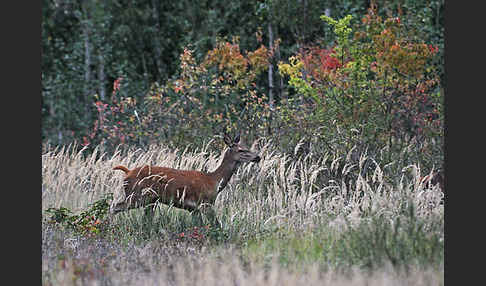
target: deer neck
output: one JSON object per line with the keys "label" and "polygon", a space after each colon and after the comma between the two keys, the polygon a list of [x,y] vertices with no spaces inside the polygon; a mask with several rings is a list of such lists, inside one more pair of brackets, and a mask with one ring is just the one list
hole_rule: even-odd
{"label": "deer neck", "polygon": [[226,153],[221,164],[214,172],[210,173],[210,175],[214,178],[217,183],[217,193],[221,192],[224,189],[231,178],[231,177],[237,169],[240,163],[230,158],[227,153]]}

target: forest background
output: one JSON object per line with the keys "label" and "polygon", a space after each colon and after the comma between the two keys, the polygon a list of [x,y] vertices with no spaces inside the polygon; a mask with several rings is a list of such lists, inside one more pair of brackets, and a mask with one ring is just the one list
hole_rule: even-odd
{"label": "forest background", "polygon": [[42,143],[53,146],[69,144],[75,141],[87,147],[102,146],[109,153],[119,145],[146,148],[152,143],[165,144],[174,148],[203,145],[216,135],[226,132],[240,132],[248,143],[264,137],[273,141],[276,148],[285,153],[332,152],[336,154],[361,153],[365,150],[372,156],[387,150],[382,163],[392,162],[405,146],[417,146],[407,153],[410,162],[418,162],[426,171],[442,167],[443,158],[444,16],[444,1],[403,0],[383,1],[274,0],[270,1],[133,1],[60,0],[43,2],[41,30],[42,122]]}

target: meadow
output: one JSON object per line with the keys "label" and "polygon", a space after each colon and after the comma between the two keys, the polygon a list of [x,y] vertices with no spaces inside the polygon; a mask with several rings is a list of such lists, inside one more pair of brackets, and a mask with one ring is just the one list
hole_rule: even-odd
{"label": "meadow", "polygon": [[[145,149],[123,148],[107,153],[97,146],[91,151],[74,144],[55,148],[44,145],[42,155],[42,285],[303,285],[424,285],[444,285],[444,194],[439,186],[423,180],[426,175],[417,164],[404,164],[398,160],[385,165],[365,151],[340,156],[330,153],[300,152],[298,144],[293,153],[284,154],[274,150],[271,141],[260,140],[253,142],[252,149],[260,152],[261,162],[242,165],[213,204],[220,225],[212,225],[198,221],[187,211],[164,205],[155,205],[155,216],[149,217],[143,209],[136,209],[111,216],[105,213],[110,201],[121,194],[123,173],[111,169],[120,164],[131,168],[145,164],[206,171],[214,170],[222,160],[222,140],[215,139],[200,148],[172,149],[163,145],[152,145]],[[87,216],[66,224],[66,217],[81,213]],[[58,222],[54,221],[53,210],[58,210]]]}

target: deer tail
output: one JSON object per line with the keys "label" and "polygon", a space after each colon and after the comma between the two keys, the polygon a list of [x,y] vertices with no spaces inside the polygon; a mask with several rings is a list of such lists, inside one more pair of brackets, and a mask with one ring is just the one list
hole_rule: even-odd
{"label": "deer tail", "polygon": [[120,165],[117,166],[112,169],[115,170],[121,170],[125,172],[127,174],[129,174],[127,173],[131,171],[130,170],[124,166]]}

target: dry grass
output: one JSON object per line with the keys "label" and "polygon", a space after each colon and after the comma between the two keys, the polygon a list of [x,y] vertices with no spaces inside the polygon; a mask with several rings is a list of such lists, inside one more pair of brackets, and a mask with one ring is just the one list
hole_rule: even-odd
{"label": "dry grass", "polygon": [[316,264],[303,268],[299,271],[291,271],[276,262],[265,266],[259,264],[243,265],[236,254],[228,254],[218,257],[209,252],[194,254],[190,246],[179,250],[160,249],[160,246],[148,245],[148,246],[118,251],[116,259],[103,262],[103,258],[99,258],[99,262],[93,263],[93,253],[85,251],[80,257],[61,260],[51,269],[46,269],[47,263],[43,263],[43,273],[54,273],[51,277],[43,277],[55,285],[202,285],[273,285],[277,286],[294,285],[444,285],[443,274],[433,269],[422,269],[414,267],[407,270],[398,270],[389,265],[372,272],[364,271],[356,268],[345,270],[322,271]]}
{"label": "dry grass", "polygon": [[[276,240],[280,234],[297,233],[311,234],[322,228],[335,235],[337,241],[351,231],[378,218],[390,222],[392,229],[398,221],[406,230],[407,224],[420,224],[425,237],[439,237],[443,247],[443,229],[444,207],[441,203],[443,194],[437,186],[424,185],[420,180],[420,168],[414,165],[400,167],[404,171],[399,173],[386,166],[381,166],[363,153],[357,162],[330,154],[318,157],[311,154],[297,160],[290,155],[273,152],[270,141],[254,143],[254,148],[260,150],[262,159],[258,164],[244,164],[237,172],[217,199],[214,207],[226,238],[222,243],[197,245],[171,240],[169,235],[160,235],[184,229],[180,224],[184,212],[163,208],[155,234],[144,241],[128,239],[121,243],[115,239],[84,240],[71,233],[64,233],[43,224],[43,280],[45,284],[148,285],[294,285],[305,283],[309,285],[434,285],[443,284],[443,262],[428,267],[415,263],[409,265],[406,271],[386,263],[370,272],[357,264],[340,267],[339,257],[326,261],[311,260],[297,267],[302,260],[293,257],[289,258],[292,267],[287,267],[279,261],[277,252],[260,260],[254,259],[248,244],[266,244],[269,239]],[[117,194],[122,190],[122,175],[112,170],[113,166],[121,164],[130,168],[144,164],[208,171],[216,168],[222,158],[220,154],[209,151],[216,142],[209,142],[204,148],[192,150],[171,150],[163,146],[153,146],[147,150],[119,150],[110,156],[96,149],[89,155],[75,146],[42,152],[42,209],[64,206],[76,212],[110,192]],[[135,221],[131,214],[120,214],[114,222],[121,228]],[[349,241],[360,241],[353,236],[348,236]],[[261,251],[257,246],[255,252]]]}

